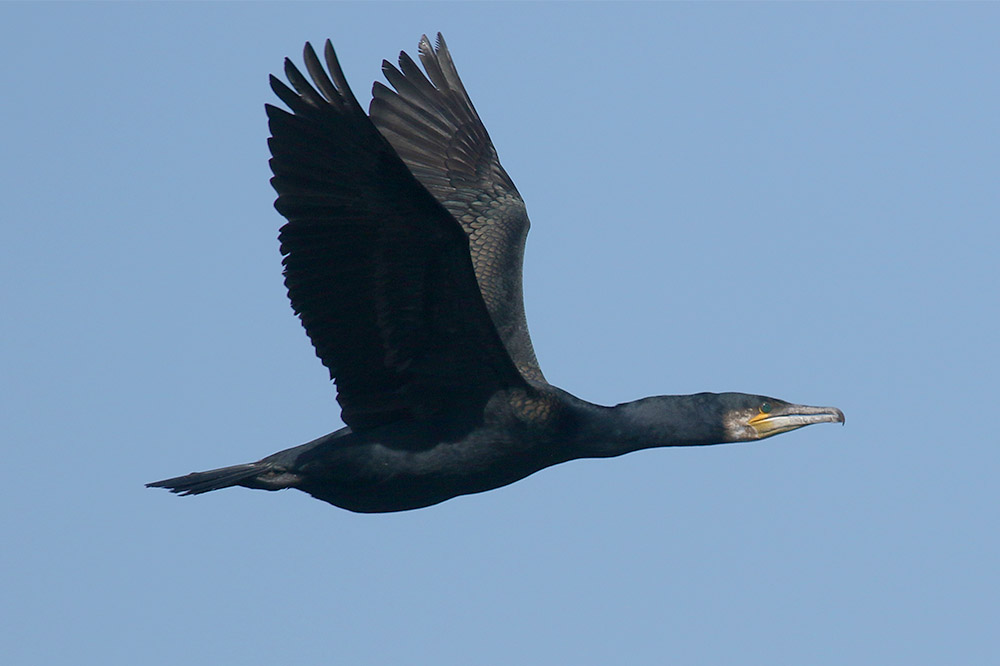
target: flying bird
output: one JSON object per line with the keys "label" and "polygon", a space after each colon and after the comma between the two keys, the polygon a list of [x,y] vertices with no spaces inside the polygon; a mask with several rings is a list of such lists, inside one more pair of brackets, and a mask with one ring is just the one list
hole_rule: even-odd
{"label": "flying bird", "polygon": [[357,103],[328,40],[324,47],[325,68],[308,42],[303,57],[311,82],[286,58],[287,85],[272,75],[269,85],[288,110],[266,104],[276,210],[288,220],[279,233],[285,283],[292,306],[335,384],[345,428],[254,462],[149,483],[187,496],[233,486],[270,490],[293,488],[354,512],[392,512],[426,507],[459,496],[499,488],[553,465],[576,459],[613,457],[641,449],[755,441],[813,424],[845,421],[840,409],[799,405],[766,396],[732,393],[650,397],[609,407],[586,402],[546,382],[528,334],[522,298],[522,260],[529,224],[526,209],[462,83],[441,34],[434,47],[425,35],[418,44],[422,69],[404,51],[395,66],[383,60],[382,70],[391,88],[376,81],[368,113]]}

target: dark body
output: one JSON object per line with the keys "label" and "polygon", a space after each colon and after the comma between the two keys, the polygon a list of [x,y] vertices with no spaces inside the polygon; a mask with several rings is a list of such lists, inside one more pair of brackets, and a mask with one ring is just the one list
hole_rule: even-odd
{"label": "dark body", "polygon": [[[527,398],[521,391],[514,395],[502,391],[493,397],[487,409],[420,421],[392,424],[358,432],[346,427],[301,447],[276,454],[262,463],[275,466],[273,474],[278,487],[295,487],[332,504],[358,512],[384,512],[418,508],[438,503],[457,495],[481,492],[515,482],[539,470],[573,457],[565,445],[565,433],[578,425],[577,419],[563,408],[545,418],[527,418],[515,408]],[[262,487],[271,488],[268,476],[258,476]],[[290,476],[278,470],[284,468],[295,470]]]}
{"label": "dark body", "polygon": [[529,225],[524,203],[506,172],[439,35],[436,49],[423,37],[419,49],[425,74],[404,52],[398,69],[385,62],[382,69],[394,90],[376,82],[369,116],[356,102],[328,41],[325,49],[326,71],[308,43],[303,56],[312,84],[286,59],[285,72],[292,89],[272,76],[271,87],[292,112],[267,105],[277,210],[289,221],[279,233],[290,303],[335,382],[346,428],[255,462],[149,483],[181,494],[196,494],[236,485],[270,490],[296,488],[335,505],[358,512],[386,512],[417,508],[506,485],[546,467],[577,458],[616,456],[642,448],[752,441],[815,423],[844,421],[836,408],[808,407],[761,396],[735,393],[653,397],[612,407],[593,405],[546,383],[534,354],[524,315],[521,280],[524,247]]}

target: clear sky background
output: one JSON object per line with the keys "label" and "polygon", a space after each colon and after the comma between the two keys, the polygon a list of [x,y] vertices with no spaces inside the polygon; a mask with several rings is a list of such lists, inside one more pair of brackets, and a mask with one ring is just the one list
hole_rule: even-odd
{"label": "clear sky background", "polygon": [[[895,664],[986,664],[998,654],[1000,436],[997,425],[1000,137],[1000,4],[782,4],[502,5],[26,5],[0,5],[0,182],[2,186],[0,401],[3,448],[0,649],[5,664]],[[367,100],[381,62],[443,30],[470,93],[534,221],[525,265],[526,305],[537,354],[550,381],[586,399],[609,405],[651,394],[736,390],[843,408],[847,426],[818,426],[751,445],[647,451],[611,460],[572,462],[499,490],[397,515],[355,515],[293,492],[230,490],[189,499],[142,487],[146,481],[263,457],[340,427],[332,386],[284,297],[266,149],[267,77],[310,41],[332,38],[359,99]]]}

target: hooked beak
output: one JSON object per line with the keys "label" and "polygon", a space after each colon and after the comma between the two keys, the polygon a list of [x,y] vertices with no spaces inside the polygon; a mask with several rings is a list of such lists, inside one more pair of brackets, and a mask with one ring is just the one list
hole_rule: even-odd
{"label": "hooked beak", "polygon": [[761,413],[749,419],[748,423],[757,433],[760,438],[768,437],[818,423],[845,423],[845,418],[843,412],[835,407],[816,407],[790,404],[776,405],[773,410],[768,413]]}

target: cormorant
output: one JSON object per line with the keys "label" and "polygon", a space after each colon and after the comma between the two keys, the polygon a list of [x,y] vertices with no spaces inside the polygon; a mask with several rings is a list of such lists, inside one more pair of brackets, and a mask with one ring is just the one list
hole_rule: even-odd
{"label": "cormorant", "polygon": [[526,325],[522,299],[522,258],[529,225],[524,202],[507,173],[458,75],[441,34],[434,48],[424,35],[418,47],[425,74],[404,51],[398,68],[383,60],[382,70],[394,90],[376,81],[368,115],[350,90],[329,40],[324,53],[328,74],[308,42],[303,55],[312,85],[287,58],[284,69],[291,88],[271,75],[270,86],[291,112],[266,104],[276,208],[288,221],[279,231],[285,282],[293,308],[336,385],[345,427],[303,445],[248,463],[150,483],[181,494],[196,494],[232,486],[272,490],[295,488],[334,505],[357,512],[387,512],[413,509],[510,484],[549,466],[575,459],[610,457],[652,447],[705,445],[756,440],[817,423],[845,421],[839,408],[795,405],[775,398],[735,393],[658,396],[609,407],[589,403],[547,383],[536,360]]}

